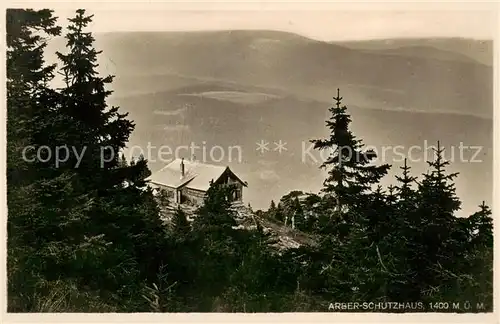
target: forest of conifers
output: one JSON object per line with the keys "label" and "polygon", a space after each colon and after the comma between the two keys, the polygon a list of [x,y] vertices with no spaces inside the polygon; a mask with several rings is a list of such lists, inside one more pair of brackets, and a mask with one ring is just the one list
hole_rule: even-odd
{"label": "forest of conifers", "polygon": [[[93,18],[82,10],[77,11],[64,31],[51,10],[8,9],[7,15],[7,96],[8,312],[280,312],[327,311],[331,302],[388,302],[407,303],[406,311],[430,311],[436,302],[469,302],[472,308],[459,311],[492,311],[493,293],[493,244],[491,211],[483,202],[470,217],[456,217],[461,204],[454,187],[455,174],[449,173],[442,149],[437,149],[425,175],[414,175],[407,165],[375,165],[375,152],[364,149],[363,143],[350,130],[351,117],[337,90],[326,124],[330,137],[312,141],[316,149],[334,152],[322,165],[328,173],[323,190],[304,202],[288,198],[257,216],[280,223],[292,212],[297,230],[315,236],[317,243],[278,251],[273,246],[274,238],[260,226],[238,229],[228,198],[232,188],[212,186],[192,223],[180,209],[171,223],[165,224],[158,215],[167,202],[155,196],[145,180],[150,174],[146,158],[124,162],[120,157],[102,159],[102,147],[113,148],[105,152],[121,152],[135,126],[117,107],[109,107],[106,102],[113,77],[99,75],[96,70],[99,51],[93,47],[93,35],[85,30]],[[74,154],[56,166],[48,155],[25,159],[25,147],[44,148],[66,147],[85,153],[80,162]],[[58,65],[48,65],[42,57],[49,38],[65,35],[67,45],[64,52],[57,53]],[[401,168],[396,185],[385,188],[379,184],[390,168]],[[51,82],[57,73],[63,77],[64,86],[56,89]]]}

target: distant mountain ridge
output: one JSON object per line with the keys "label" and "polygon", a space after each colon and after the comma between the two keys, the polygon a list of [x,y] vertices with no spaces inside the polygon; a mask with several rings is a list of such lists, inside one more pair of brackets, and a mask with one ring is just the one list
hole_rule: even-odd
{"label": "distant mountain ridge", "polygon": [[[353,41],[339,41],[330,43],[345,46],[353,49],[373,51],[384,51],[391,52],[396,51],[411,56],[422,56],[420,49],[427,49],[435,53],[442,51],[456,59],[466,59],[490,66],[493,66],[493,58],[494,48],[493,40],[481,39],[474,39],[453,37],[455,38],[435,38],[431,39],[427,38],[403,38]],[[419,49],[417,52],[411,53],[413,49]],[[450,57],[441,56],[445,59],[450,59]]]}
{"label": "distant mountain ridge", "polygon": [[331,97],[332,90],[341,87],[353,105],[370,108],[399,107],[430,112],[434,110],[491,117],[493,92],[492,83],[493,72],[490,66],[452,58],[445,60],[419,56],[384,51],[368,52],[310,39],[290,33],[249,31],[228,31],[230,32],[143,33],[109,34],[96,36],[100,48],[114,61],[120,79],[130,75],[170,74],[216,81],[232,82],[240,85],[281,89],[298,97],[316,100]]}
{"label": "distant mountain ridge", "polygon": [[[111,87],[114,91],[110,104],[117,105],[130,114],[136,125],[129,146],[172,146],[207,143],[208,151],[212,145],[222,146],[241,145],[244,160],[240,163],[223,160],[220,164],[229,164],[250,183],[245,196],[254,208],[267,208],[271,198],[276,200],[293,189],[315,191],[320,188],[325,175],[319,169],[317,163],[301,162],[301,144],[326,133],[324,124],[333,95],[338,87],[353,118],[353,132],[370,145],[400,147],[422,146],[427,141],[431,146],[439,139],[444,146],[457,148],[462,144],[483,147],[480,163],[454,162],[451,170],[461,172],[457,185],[458,194],[465,199],[465,211],[469,212],[483,200],[490,201],[492,188],[493,68],[469,56],[478,54],[475,40],[459,40],[456,46],[454,40],[393,42],[395,46],[381,48],[380,41],[332,43],[313,40],[299,35],[270,31],[218,31],[214,32],[144,32],[95,34],[97,50],[104,50],[100,62],[101,72],[117,75]],[[427,170],[423,155],[412,165],[415,176]],[[286,141],[288,150],[282,154],[273,151],[274,141]],[[270,151],[263,154],[256,151],[256,142],[268,140]],[[399,171],[399,163],[389,154],[383,161],[394,165],[390,176]],[[64,44],[60,39],[49,45],[48,51],[62,50]],[[162,162],[149,159],[152,170],[162,166]]]}
{"label": "distant mountain ridge", "polygon": [[[230,31],[184,32],[126,32],[96,34],[96,46],[103,51],[102,68],[117,76],[117,83],[134,85],[127,87],[135,92],[149,92],[167,90],[156,86],[156,79],[160,76],[171,76],[167,86],[170,90],[179,82],[184,85],[187,78],[206,82],[231,83],[252,87],[280,89],[296,96],[314,100],[330,99],[333,89],[341,88],[352,103],[361,107],[382,109],[386,107],[429,112],[433,110],[492,118],[493,74],[492,68],[473,59],[470,54],[492,58],[491,44],[482,46],[487,50],[481,52],[480,41],[459,39],[370,41],[329,43],[310,39],[296,34],[272,31]],[[118,87],[114,87],[116,96],[125,96],[129,94]],[[60,40],[56,49],[63,48]],[[134,82],[141,77],[141,83]]]}

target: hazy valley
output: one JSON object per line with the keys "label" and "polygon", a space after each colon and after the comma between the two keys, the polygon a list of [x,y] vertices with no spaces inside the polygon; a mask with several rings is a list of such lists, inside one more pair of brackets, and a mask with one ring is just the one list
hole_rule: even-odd
{"label": "hazy valley", "polygon": [[[483,200],[491,201],[492,183],[492,139],[493,75],[491,61],[492,43],[460,39],[416,40],[334,43],[320,42],[292,34],[267,31],[234,31],[230,32],[114,33],[96,35],[96,47],[102,51],[101,70],[117,76],[113,85],[112,104],[119,105],[137,123],[129,147],[140,146],[146,153],[148,142],[152,146],[166,145],[172,148],[193,143],[209,150],[216,145],[225,148],[227,154],[220,163],[229,165],[250,183],[244,198],[255,208],[267,208],[271,199],[277,199],[294,189],[319,191],[325,174],[318,169],[320,160],[319,152],[311,152],[316,159],[302,152],[309,147],[308,140],[327,135],[324,124],[332,98],[339,87],[353,119],[353,132],[368,145],[373,145],[381,152],[383,147],[401,146],[406,153],[411,146],[435,145],[438,139],[446,147],[455,147],[453,157],[450,149],[446,156],[454,160],[450,170],[462,173],[457,181],[458,193],[463,200],[465,212],[469,212]],[[482,146],[480,153],[474,158],[483,162],[459,161],[459,147],[461,143],[468,146]],[[414,150],[412,167],[415,174],[426,172],[425,154]],[[382,158],[393,166],[388,182],[392,181],[392,175],[399,172],[400,161],[391,149]],[[241,147],[241,161],[228,161],[228,149],[231,145]],[[158,150],[153,149],[149,167],[154,171],[164,164],[158,160]],[[269,141],[269,152],[258,152],[256,142]],[[286,143],[287,151],[277,152],[274,141]],[[464,150],[465,160],[470,160],[476,149]],[[55,49],[63,47],[59,39],[52,43]],[[204,158],[200,148],[196,154],[198,159]]]}

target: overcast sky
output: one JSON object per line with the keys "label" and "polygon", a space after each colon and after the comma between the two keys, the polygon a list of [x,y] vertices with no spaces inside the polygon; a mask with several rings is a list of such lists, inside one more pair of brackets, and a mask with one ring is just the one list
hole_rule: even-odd
{"label": "overcast sky", "polygon": [[[385,10],[381,7],[364,7],[360,6],[346,10],[330,8],[326,10],[254,10],[234,10],[234,6],[226,10],[200,10],[196,11],[178,10],[168,10],[162,7],[155,7],[145,4],[140,7],[120,9],[120,7],[87,9],[89,13],[96,14],[91,29],[95,32],[126,31],[179,31],[202,30],[253,29],[266,29],[292,32],[320,40],[338,40],[407,37],[466,37],[484,39],[492,39],[498,27],[495,20],[495,12],[488,7],[470,6],[466,9],[457,7],[433,9],[420,7],[420,11],[402,9],[396,10]],[[61,19],[60,23],[73,14],[74,10],[60,9],[55,12]]]}

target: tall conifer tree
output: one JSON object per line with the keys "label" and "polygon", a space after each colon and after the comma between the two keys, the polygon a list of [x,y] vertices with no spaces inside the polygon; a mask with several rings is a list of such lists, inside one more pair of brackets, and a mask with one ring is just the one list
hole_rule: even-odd
{"label": "tall conifer tree", "polygon": [[459,210],[461,203],[456,194],[454,180],[459,173],[448,173],[446,167],[451,163],[444,159],[444,150],[439,141],[434,151],[434,159],[427,162],[431,170],[424,175],[418,186],[418,207],[415,212],[417,222],[413,230],[415,234],[412,238],[412,251],[415,276],[415,287],[419,287],[420,298],[430,300],[441,299],[445,291],[450,289],[448,285],[453,285],[457,278],[448,274],[455,268],[458,261],[463,259],[465,242],[461,240],[454,240],[453,236],[458,231],[455,212]]}
{"label": "tall conifer tree", "polygon": [[370,189],[372,185],[377,184],[384,175],[386,175],[390,167],[387,163],[379,166],[371,165],[376,158],[376,153],[372,150],[364,150],[362,140],[357,139],[350,129],[351,118],[347,111],[347,107],[342,104],[342,99],[338,88],[337,96],[333,98],[335,101],[335,106],[328,109],[332,116],[326,121],[326,125],[330,132],[330,136],[325,139],[312,140],[315,149],[322,150],[331,150],[330,156],[322,163],[321,168],[328,169],[328,176],[324,183],[324,192],[335,194],[338,202],[338,210],[343,210],[343,207],[348,207],[358,206],[362,203],[359,199],[361,195],[365,193]]}

